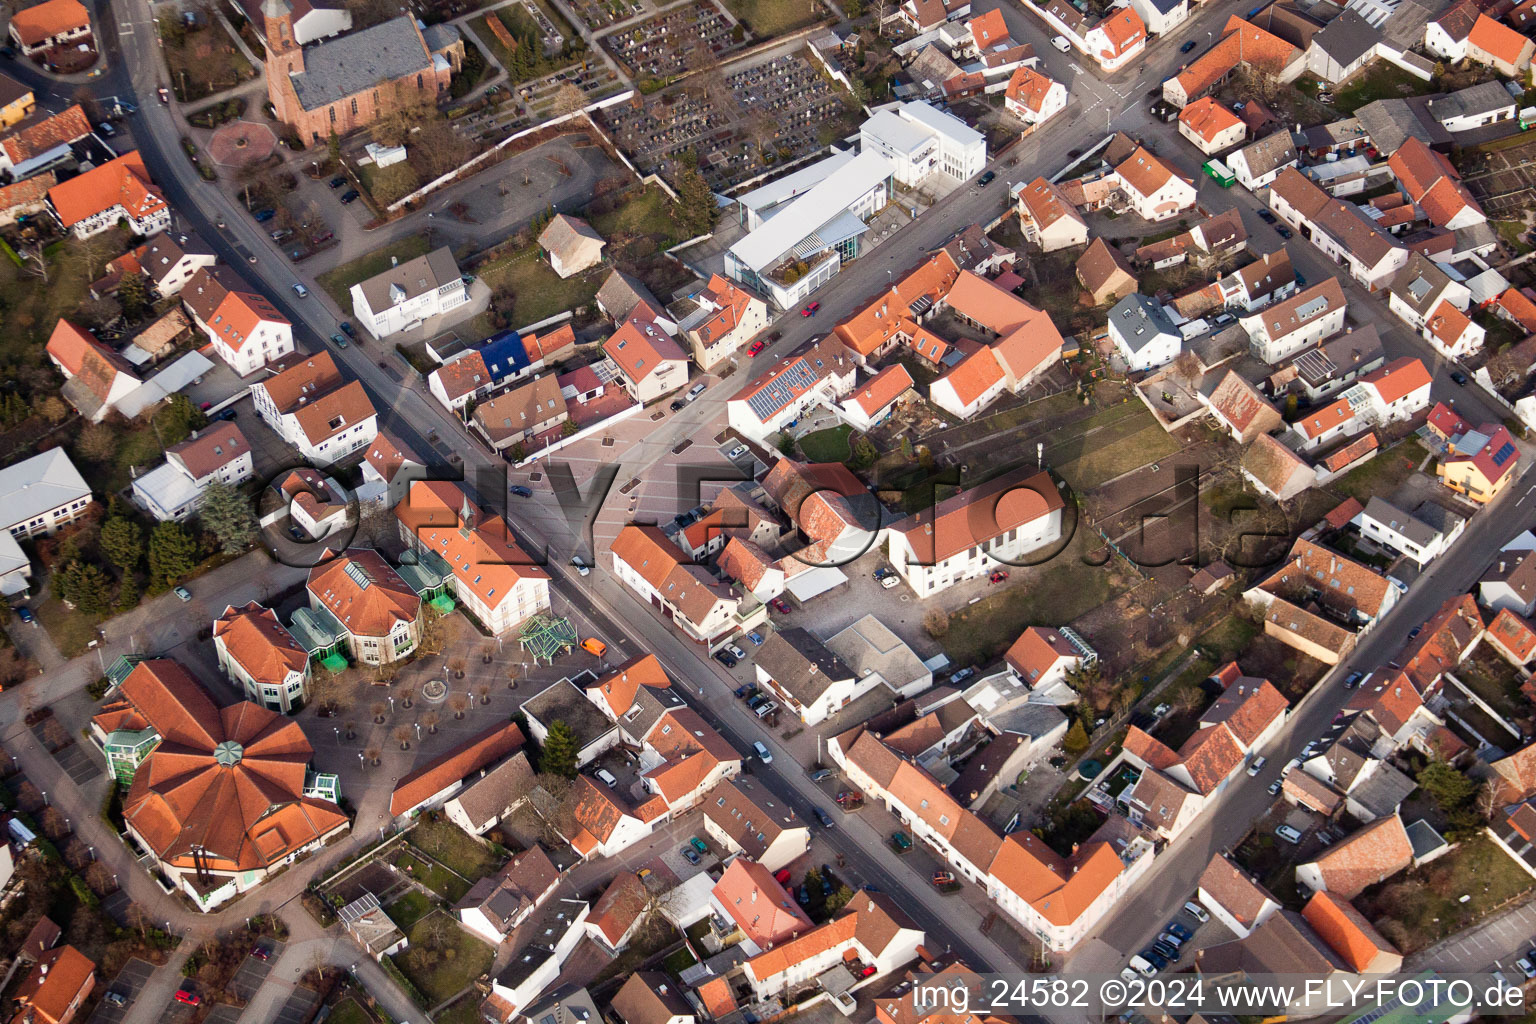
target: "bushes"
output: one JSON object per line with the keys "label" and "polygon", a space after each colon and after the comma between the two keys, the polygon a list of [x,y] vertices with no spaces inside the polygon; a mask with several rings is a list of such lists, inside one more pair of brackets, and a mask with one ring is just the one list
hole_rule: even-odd
{"label": "bushes", "polygon": [[238,119],[244,114],[246,107],[245,99],[235,97],[220,103],[210,105],[188,115],[188,122],[199,128],[211,129]]}

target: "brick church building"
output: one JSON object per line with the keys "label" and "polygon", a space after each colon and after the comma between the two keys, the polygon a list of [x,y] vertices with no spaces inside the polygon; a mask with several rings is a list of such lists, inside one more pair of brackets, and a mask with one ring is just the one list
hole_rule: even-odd
{"label": "brick church building", "polygon": [[269,97],[279,119],[294,128],[307,145],[324,141],[333,131],[340,136],[366,125],[402,103],[435,102],[448,91],[451,75],[461,67],[465,47],[456,27],[444,24],[422,28],[410,17],[395,18],[372,27],[303,47],[294,40],[291,7],[287,0],[264,0],[262,7],[267,48],[267,80]]}

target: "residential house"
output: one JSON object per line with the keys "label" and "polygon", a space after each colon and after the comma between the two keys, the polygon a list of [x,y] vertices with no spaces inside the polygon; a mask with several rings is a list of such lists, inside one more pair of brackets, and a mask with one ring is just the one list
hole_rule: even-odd
{"label": "residential house", "polygon": [[534,772],[526,753],[520,750],[491,769],[481,769],[477,779],[466,782],[465,786],[443,804],[443,813],[447,819],[471,835],[482,835],[509,815],[528,799],[535,786]]}
{"label": "residential house", "polygon": [[393,818],[402,818],[443,806],[446,801],[463,790],[479,773],[520,752],[525,744],[525,737],[516,723],[504,722],[490,727],[402,776],[390,794],[389,814]]}
{"label": "residential house", "polygon": [[1480,12],[1466,40],[1466,58],[1473,62],[1488,65],[1507,78],[1514,78],[1530,71],[1532,55],[1536,50],[1536,41]]}
{"label": "residential house", "polygon": [[33,216],[47,210],[47,193],[57,182],[57,176],[51,171],[29,179],[0,187],[0,227],[17,223],[20,218]]}
{"label": "residential house", "polygon": [[16,11],[11,18],[8,31],[11,40],[24,56],[31,57],[54,48],[91,44],[91,28],[89,11],[79,0],[44,0],[44,2]]}
{"label": "residential house", "polygon": [[252,446],[234,423],[214,423],[199,434],[168,449],[165,463],[134,479],[132,487],[135,502],[160,521],[183,521],[195,512],[205,490],[215,482],[234,488],[253,477]]}
{"label": "residential house", "polygon": [[554,894],[563,875],[541,846],[536,844],[511,858],[499,871],[478,880],[454,907],[454,911],[466,929],[494,947],[498,946],[534,915]]}
{"label": "residential house", "polygon": [[1226,309],[1249,313],[1288,297],[1297,290],[1297,281],[1288,249],[1283,246],[1274,252],[1263,254],[1257,259],[1216,282]]}
{"label": "residential house", "polygon": [[775,630],[755,653],[755,672],[758,685],[772,694],[807,725],[817,725],[870,690],[879,682],[870,677],[859,678],[854,671],[812,634],[800,626]]}
{"label": "residential house", "polygon": [[[62,447],[54,447],[0,469],[0,506],[8,510],[0,519],[9,535],[16,540],[24,540],[41,535],[52,535],[84,514],[92,499],[91,490]],[[5,560],[0,550],[0,563]]]}
{"label": "residential house", "polygon": [[1243,141],[1247,131],[1245,123],[1225,105],[1208,96],[1199,99],[1183,107],[1178,116],[1178,132],[1205,155],[1214,155]]}
{"label": "residential house", "polygon": [[1488,81],[1427,100],[1425,106],[1447,132],[1458,133],[1515,119],[1518,102],[1499,81]]}
{"label": "residential house", "polygon": [[602,249],[608,244],[584,219],[558,213],[542,231],[537,241],[548,257],[552,269],[562,278],[568,278],[602,262]]}
{"label": "residential house", "polygon": [[585,988],[570,990],[563,985],[544,1000],[538,998],[557,982],[567,960],[578,946],[591,935],[587,923],[592,909],[587,900],[563,893],[544,905],[539,915],[529,921],[526,926],[533,939],[513,954],[511,962],[490,980],[490,994],[480,1005],[480,1017],[490,1024],[512,1024],[523,1017],[536,1021],[548,1017],[560,1024],[576,1024],[602,1019]]}
{"label": "residential house", "polygon": [[1297,167],[1299,158],[1289,131],[1276,131],[1229,154],[1223,159],[1239,183],[1253,192],[1269,187],[1284,169]]}
{"label": "residential house", "polygon": [[[1393,280],[1388,293],[1389,308],[1401,319],[1444,353],[1445,345],[1442,335],[1455,343],[1459,342],[1458,328],[1470,303],[1470,292],[1466,285],[1449,277],[1437,263],[1414,251]],[[1478,342],[1480,346],[1482,328],[1477,326]]]}
{"label": "residential house", "polygon": [[1050,950],[1064,951],[1075,947],[1152,864],[1151,842],[1133,827],[1112,819],[1065,859],[1028,831],[1014,832],[1002,840],[986,881],[989,898],[1025,932]]}
{"label": "residential house", "polygon": [[1536,610],[1536,555],[1529,551],[1501,551],[1493,563],[1480,579],[1478,600],[1484,606],[1497,611],[1507,610],[1529,619]]}
{"label": "residential house", "polygon": [[468,290],[450,249],[445,246],[401,264],[391,256],[391,268],[352,286],[350,292],[353,311],[360,324],[376,338],[382,339],[394,334],[415,329],[432,317],[443,315],[469,304]]}
{"label": "residential house", "polygon": [[139,252],[137,261],[158,293],[166,297],[178,295],[199,269],[212,269],[216,263],[216,256],[197,238],[186,235],[174,237],[163,232],[148,239]]}
{"label": "residential house", "polygon": [[1013,73],[1004,92],[1004,108],[1031,127],[1043,124],[1066,109],[1068,95],[1066,86],[1031,68],[1020,66]]}
{"label": "residential house", "polygon": [[1486,423],[1476,430],[1470,430],[1454,438],[1446,453],[1436,464],[1436,475],[1444,485],[1480,504],[1485,504],[1497,497],[1515,476],[1519,458],[1519,452],[1507,427],[1500,423]]}
{"label": "residential house", "polygon": [[1131,372],[1146,371],[1171,362],[1178,356],[1183,344],[1182,334],[1173,324],[1161,304],[1156,299],[1134,291],[1119,301],[1109,312],[1108,333]]}
{"label": "residential house", "polygon": [[1098,662],[1098,655],[1078,633],[1068,627],[1029,626],[1025,629],[1005,653],[1005,663],[1017,678],[1031,689],[1042,690],[1066,679],[1075,673]]}
{"label": "residential house", "polygon": [[924,940],[924,932],[911,922],[888,895],[861,890],[834,919],[747,959],[742,966],[745,978],[757,999],[789,993],[839,964],[859,967],[873,966],[875,977],[886,975],[918,956],[918,948]]}
{"label": "residential house", "polygon": [[723,848],[728,855],[739,855],[760,864],[769,871],[778,871],[806,853],[809,845],[809,828],[791,809],[750,777],[742,775],[721,780],[704,794],[700,802],[703,812],[703,829],[708,838]]}
{"label": "residential house", "polygon": [[1037,245],[1046,253],[1088,243],[1087,223],[1077,209],[1063,194],[1058,186],[1040,177],[1015,189],[1021,230],[1025,239]]}
{"label": "residential house", "polygon": [[1455,63],[1467,58],[1467,40],[1479,16],[1479,8],[1470,0],[1455,0],[1425,25],[1424,47],[1437,57]]}
{"label": "residential house", "polygon": [[1279,902],[1255,879],[1247,874],[1224,853],[1216,853],[1200,876],[1197,889],[1197,899],[1221,924],[1240,938],[1245,938],[1282,908]]}
{"label": "residential house", "polygon": [[891,565],[920,598],[927,598],[956,584],[992,571],[999,565],[1012,564],[1029,552],[1051,543],[1060,537],[1063,501],[1049,475],[1024,469],[1011,472],[942,500],[933,509],[921,511],[886,528],[885,539]]}
{"label": "residential house", "polygon": [[767,606],[748,596],[739,596],[700,566],[687,563],[682,552],[656,527],[631,524],[621,530],[610,546],[616,576],[649,603],[656,605],[687,638],[713,651],[736,632],[749,630],[767,618]]}
{"label": "residential house", "polygon": [[1296,882],[1314,892],[1327,891],[1343,899],[1352,899],[1365,889],[1390,877],[1414,863],[1413,847],[1400,817],[1394,813],[1367,825],[1349,837],[1324,850],[1315,860],[1296,866]]}
{"label": "residential house", "polygon": [[1403,511],[1376,495],[1372,495],[1364,508],[1352,521],[1366,538],[1409,557],[1422,569],[1430,561],[1446,550],[1459,534],[1466,521],[1457,516],[1454,531],[1449,534],[1409,513]]}
{"label": "residential house", "polygon": [[1097,62],[1104,71],[1112,73],[1138,58],[1145,50],[1147,41],[1147,28],[1139,14],[1131,7],[1113,8],[1083,34],[1082,50]]}
{"label": "residential house", "polygon": [[378,432],[376,412],[359,382],[345,382],[330,355],[325,351],[293,362],[281,371],[251,386],[252,403],[259,417],[285,441],[299,450],[312,464],[331,465],[372,443]]}
{"label": "residential house", "polygon": [[1102,238],[1096,238],[1075,264],[1075,273],[1078,281],[1091,297],[1094,305],[1105,305],[1136,292],[1138,285],[1134,270],[1116,248],[1111,246]]}
{"label": "residential house", "polygon": [[[51,170],[75,159],[73,144],[91,135],[93,129],[81,106],[77,104],[68,107],[59,113],[39,119],[0,139],[0,169],[10,173],[12,180],[17,181]],[[29,89],[26,94],[29,100],[32,94]]]}
{"label": "residential house", "polygon": [[1384,287],[1406,263],[1409,251],[1369,219],[1355,205],[1332,197],[1295,168],[1286,168],[1276,178],[1270,192],[1269,203],[1271,210],[1291,228],[1302,233],[1328,258],[1346,267],[1353,278],[1372,292]]}
{"label": "residential house", "polygon": [[769,321],[767,305],[763,300],[740,286],[717,274],[712,276],[705,287],[680,304],[678,327],[690,345],[694,360],[701,370],[709,371],[748,345],[754,337],[766,329]]}
{"label": "residential house", "polygon": [[910,696],[928,690],[933,684],[933,670],[888,627],[871,613],[858,619],[826,639],[825,645],[854,671],[859,680],[873,679],[899,695]]}
{"label": "residential house", "polygon": [[1328,21],[1326,25],[1312,36],[1305,53],[1308,70],[1322,81],[1329,84],[1339,83],[1353,75],[1381,54],[1382,34],[1355,11],[1345,10]]}
{"label": "residential house", "polygon": [[1191,180],[1181,176],[1166,163],[1143,147],[1139,148],[1114,168],[1113,175],[1133,212],[1145,220],[1153,222],[1171,218],[1193,207],[1196,201],[1196,191]]}
{"label": "residential house", "polygon": [[472,426],[497,453],[511,449],[525,451],[535,437],[569,421],[569,406],[558,379],[554,374],[544,374],[509,389],[475,407],[471,419]]}
{"label": "residential house", "polygon": [[693,1007],[683,995],[678,986],[669,975],[661,971],[641,971],[632,974],[613,997],[609,1008],[622,1024],[694,1024],[697,1018]]}
{"label": "residential house", "polygon": [[158,188],[149,176],[141,156],[137,151],[130,151],[54,186],[48,192],[49,208],[61,227],[84,239],[112,228],[120,221],[126,221],[136,235],[147,236],[166,230],[170,224],[170,210]]}
{"label": "residential house", "polygon": [[1259,436],[1282,428],[1284,424],[1280,412],[1250,383],[1234,370],[1228,370],[1208,395],[1203,388],[1197,392],[1197,398],[1208,408],[1220,427],[1240,443],[1247,444]]}
{"label": "residential house", "polygon": [[915,33],[924,33],[935,29],[947,22],[960,20],[970,16],[971,4],[966,0],[903,0],[898,12],[899,16],[910,26]]}
{"label": "residential house", "polygon": [[1536,627],[1513,611],[1504,608],[1497,613],[1487,627],[1484,639],[1516,667],[1525,668],[1536,658]]}
{"label": "residential house", "polygon": [[1358,636],[1392,608],[1400,595],[1397,586],[1366,566],[1343,555],[1303,539],[1296,540],[1281,567],[1246,592],[1244,597],[1264,615],[1264,632],[1328,664],[1335,664],[1352,649]]}
{"label": "residential house", "polygon": [[1424,216],[1432,225],[1453,231],[1483,223],[1487,218],[1482,209],[1447,158],[1434,150],[1417,137],[1411,136],[1388,158],[1388,166],[1410,200],[1418,205]]}
{"label": "residential house", "polygon": [[1267,434],[1261,434],[1254,439],[1241,457],[1240,468],[1243,477],[1263,493],[1277,501],[1288,501],[1312,486],[1317,478],[1311,466],[1278,440]]}
{"label": "residential house", "polygon": [[576,343],[574,329],[567,323],[541,336],[508,330],[492,336],[480,347],[446,363],[428,375],[429,391],[446,407],[462,416],[464,407],[471,401],[477,402],[498,389],[545,368],[549,364],[570,355]]}
{"label": "residential house", "polygon": [[310,608],[324,610],[336,623],[342,641],[353,659],[373,666],[400,660],[414,650],[420,638],[422,598],[379,553],[370,549],[352,548],[310,570],[307,585]]}
{"label": "residential house", "polygon": [[1277,364],[1343,330],[1347,302],[1338,281],[1329,277],[1283,301],[1240,319],[1240,324],[1248,336],[1253,354],[1264,362]]}
{"label": "residential house", "polygon": [[734,926],[734,931],[740,934],[743,952],[750,958],[787,941],[815,927],[795,901],[775,879],[770,869],[746,857],[737,857],[732,860],[719,881],[711,891],[710,904],[720,916]]}
{"label": "residential house", "polygon": [[842,416],[855,430],[866,432],[886,421],[913,391],[914,381],[909,370],[900,363],[892,363],[855,389],[854,393],[839,404]]}
{"label": "residential house", "polygon": [[445,564],[454,596],[486,631],[501,637],[531,617],[550,610],[549,574],[520,547],[507,521],[499,516],[488,516],[455,484],[446,480],[412,482],[405,499],[394,509],[402,543],[432,565]]}
{"label": "residential house", "polygon": [[[1327,989],[1336,981],[1354,980],[1347,973],[1342,962],[1312,930],[1299,913],[1282,909],[1245,937],[1205,947],[1195,965],[1198,973],[1215,978],[1251,977],[1279,973],[1292,973],[1316,980],[1320,988]],[[1327,999],[1305,985],[1291,990],[1288,998],[1277,998],[1276,1010],[1285,1015],[1303,1018],[1316,1015]]]}
{"label": "residential house", "polygon": [[780,433],[786,425],[818,406],[831,406],[854,390],[858,365],[835,334],[829,334],[802,353],[785,357],[749,381],[726,402],[728,425],[748,439],[762,443]]}
{"label": "residential house", "polygon": [[35,108],[35,96],[31,88],[9,76],[0,76],[0,128],[6,128],[20,123],[32,114]]}
{"label": "residential house", "polygon": [[295,713],[309,702],[310,671],[308,654],[279,621],[275,612],[253,601],[242,607],[227,606],[222,616],[213,622],[213,643],[220,666],[232,680],[241,686],[249,702],[284,714]]}
{"label": "residential house", "polygon": [[[93,991],[96,984],[96,964],[73,946],[67,944],[49,949],[39,954],[34,965],[13,994],[16,1006],[14,1021],[18,1024],[69,1024]],[[16,33],[13,21],[12,36]]]}
{"label": "residential house", "polygon": [[51,334],[45,350],[49,359],[66,379],[61,393],[89,422],[98,423],[114,410],[118,402],[132,394],[142,383],[125,359],[67,320],[60,318]]}
{"label": "residential house", "polygon": [[1143,21],[1149,34],[1160,36],[1164,35],[1188,18],[1190,7],[1188,0],[1132,0],[1131,6]]}
{"label": "residential house", "polygon": [[392,508],[403,500],[411,483],[426,476],[425,466],[416,454],[384,431],[380,431],[366,450],[361,467],[363,484],[354,490],[356,501]]}
{"label": "residential house", "polygon": [[1180,108],[1214,90],[1241,67],[1247,67],[1258,73],[1272,75],[1281,85],[1292,81],[1306,69],[1304,52],[1291,43],[1247,20],[1234,15],[1228,18],[1217,42],[1181,71],[1163,82],[1163,99]]}
{"label": "residential house", "polygon": [[644,304],[634,307],[615,333],[602,343],[602,350],[633,399],[642,404],[650,402],[686,384],[688,379],[688,356],[673,338],[659,313]]}
{"label": "residential house", "polygon": [[240,376],[248,376],[294,353],[293,328],[266,297],[255,291],[229,268],[201,266],[193,272],[179,293],[182,303],[199,329],[208,337],[215,352]]}

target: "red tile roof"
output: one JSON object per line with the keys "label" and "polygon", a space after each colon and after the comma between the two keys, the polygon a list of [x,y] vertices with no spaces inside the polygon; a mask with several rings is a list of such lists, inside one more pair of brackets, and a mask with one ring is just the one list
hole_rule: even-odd
{"label": "red tile roof", "polygon": [[308,663],[308,654],[281,624],[275,612],[252,601],[243,607],[228,606],[223,615],[213,623],[213,638],[222,638],[225,651],[255,682],[276,686],[283,685],[291,672],[304,673]]}
{"label": "red tile roof", "polygon": [[312,598],[322,605],[354,636],[371,637],[387,637],[399,621],[415,621],[420,613],[421,599],[384,558],[372,549],[353,548],[310,569],[307,588]]}
{"label": "red tile roof", "polygon": [[1314,894],[1303,909],[1302,915],[1333,952],[1354,972],[1361,973],[1374,969],[1380,955],[1397,956],[1397,950],[1347,900],[1327,891],[1321,891]]}
{"label": "red tile roof", "polygon": [[813,924],[767,868],[747,857],[736,857],[712,891],[712,895],[724,908],[749,940],[762,949],[767,949],[812,928]]}
{"label": "red tile roof", "polygon": [[406,813],[456,783],[504,759],[523,747],[526,738],[516,724],[508,722],[496,725],[410,772],[400,779],[391,795],[390,812],[392,816]]}
{"label": "red tile roof", "polygon": [[46,0],[46,2],[17,11],[11,18],[10,25],[25,45],[32,46],[54,36],[90,26],[89,14],[85,6],[77,0]]}
{"label": "red tile roof", "polygon": [[49,189],[49,199],[63,226],[67,228],[96,214],[120,204],[133,218],[143,218],[166,208],[166,204],[158,188],[150,179],[140,154],[134,150]]}
{"label": "red tile roof", "polygon": [[77,104],[69,107],[58,114],[33,123],[5,137],[0,143],[12,165],[18,165],[41,155],[58,146],[74,142],[90,134],[92,128],[81,106]]}
{"label": "red tile roof", "polygon": [[1180,113],[1178,120],[1208,144],[1214,142],[1216,138],[1236,126],[1242,125],[1243,121],[1225,105],[1207,96],[1185,106]]}
{"label": "red tile roof", "polygon": [[491,609],[516,596],[518,585],[528,580],[548,580],[548,574],[519,546],[509,524],[499,516],[488,516],[451,481],[412,481],[408,493],[394,511],[401,528],[415,537],[417,542],[443,558],[450,565],[460,591],[469,591]]}
{"label": "red tile roof", "polygon": [[1022,469],[1005,474],[939,502],[934,508],[919,512],[891,526],[891,530],[901,533],[923,564],[933,565],[976,545],[1033,522],[1061,509],[1064,503],[1049,474]]}
{"label": "red tile roof", "polygon": [[22,1024],[58,1024],[71,1018],[76,1000],[84,1001],[94,987],[96,964],[72,945],[65,945],[51,949],[39,956],[37,963],[13,995],[22,1007],[14,1019]]}
{"label": "red tile roof", "polygon": [[1352,899],[1367,887],[1385,879],[1411,865],[1413,860],[1413,849],[1403,823],[1395,813],[1371,823],[1341,842],[1325,850],[1313,861],[1327,890],[1346,899]]}
{"label": "red tile roof", "polygon": [[1031,626],[1025,629],[1006,653],[1005,660],[1026,682],[1033,683],[1063,659],[1078,659],[1083,655],[1059,630],[1051,627]]}
{"label": "red tile roof", "polygon": [[1488,53],[1497,59],[1518,67],[1532,41],[1525,36],[1480,12],[1467,38],[1468,44]]}

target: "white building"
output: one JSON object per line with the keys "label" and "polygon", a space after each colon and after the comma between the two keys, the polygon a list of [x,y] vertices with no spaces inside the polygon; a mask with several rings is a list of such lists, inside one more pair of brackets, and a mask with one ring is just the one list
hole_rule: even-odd
{"label": "white building", "polygon": [[1286,167],[1276,178],[1270,190],[1269,203],[1271,210],[1292,229],[1303,234],[1329,259],[1346,267],[1356,281],[1373,291],[1385,287],[1406,263],[1410,251],[1389,234],[1381,230],[1354,204],[1334,198],[1293,167]]}
{"label": "white building", "polygon": [[13,538],[22,540],[41,535],[50,535],[82,515],[91,502],[91,490],[62,447],[55,447],[0,470],[0,504],[5,510],[0,516],[0,522]]}
{"label": "white building", "polygon": [[450,249],[444,246],[400,265],[393,256],[391,269],[352,286],[350,293],[354,314],[362,325],[377,339],[418,327],[428,318],[444,314],[469,303],[467,289]]}
{"label": "white building", "polygon": [[1054,542],[1061,536],[1063,501],[1049,474],[1014,471],[945,499],[932,509],[917,513],[883,530],[890,563],[920,598],[928,598],[959,583],[1008,566],[1029,552]]}
{"label": "white building", "polygon": [[232,423],[213,423],[201,435],[180,443],[167,450],[165,463],[133,480],[134,500],[159,521],[184,520],[195,511],[203,493],[214,480],[233,487],[250,479],[253,473],[252,448],[240,429]]}
{"label": "white building", "polygon": [[1226,155],[1224,161],[1239,183],[1250,190],[1256,192],[1271,185],[1285,168],[1298,166],[1299,158],[1289,133],[1282,129]]}
{"label": "white building", "polygon": [[727,401],[728,425],[745,437],[761,442],[771,438],[807,411],[818,406],[832,408],[841,399],[854,391],[858,366],[834,335],[827,335],[810,350],[781,360],[750,381]]}
{"label": "white building", "polygon": [[958,118],[920,101],[913,101],[883,108],[865,121],[860,130],[861,151],[881,155],[893,166],[895,180],[902,185],[916,186],[933,173],[942,172],[958,181],[966,181],[984,170],[987,158],[985,138]]}
{"label": "white building", "polygon": [[227,606],[223,615],[213,623],[213,640],[219,665],[233,681],[242,687],[248,700],[274,711],[285,713],[295,712],[308,703],[309,655],[282,625],[273,610],[252,602],[243,607]]}
{"label": "white building", "polygon": [[1138,14],[1145,25],[1146,32],[1155,35],[1163,35],[1187,19],[1189,15],[1189,0],[1131,0],[1131,8]]}
{"label": "white building", "polygon": [[370,444],[378,433],[377,414],[359,381],[344,382],[329,353],[321,352],[251,386],[252,403],[259,417],[313,464],[329,465]]}
{"label": "white building", "polygon": [[1360,530],[1363,536],[1409,557],[1422,569],[1430,561],[1445,551],[1460,534],[1466,523],[1464,518],[1442,510],[1434,517],[1446,523],[1445,527],[1432,524],[1398,508],[1380,497],[1372,495],[1364,508],[1352,521]]}
{"label": "white building", "polygon": [[240,376],[248,376],[294,352],[292,324],[282,316],[265,296],[252,290],[236,273],[225,267],[199,267],[180,291],[180,298],[195,323],[209,339],[215,352]]}
{"label": "white building", "polygon": [[1172,167],[1143,147],[1139,147],[1115,168],[1112,177],[1119,184],[1129,206],[1138,216],[1148,221],[1158,221],[1171,218],[1193,207],[1198,197],[1192,181],[1178,174]]}
{"label": "white building", "polygon": [[1329,278],[1279,303],[1265,308],[1252,315],[1241,318],[1239,322],[1249,338],[1253,354],[1267,363],[1276,364],[1343,330],[1347,302],[1336,279]]}
{"label": "white building", "polygon": [[1009,81],[1004,94],[1005,108],[1029,125],[1036,126],[1045,123],[1065,109],[1068,101],[1067,86],[1025,66],[1015,70]]}
{"label": "white building", "polygon": [[[794,307],[838,273],[843,260],[856,258],[861,252],[861,237],[867,230],[866,221],[885,207],[890,197],[895,170],[891,162],[874,152],[864,152],[852,158],[831,157],[822,164],[836,161],[836,166],[804,191],[771,204],[772,214],[732,246],[725,255],[726,276],[765,297],[780,311]],[[769,205],[755,207],[767,213]]]}
{"label": "white building", "polygon": [[1119,301],[1109,312],[1108,333],[1132,372],[1143,371],[1167,364],[1177,358],[1184,338],[1155,299],[1139,293],[1134,293]]}

